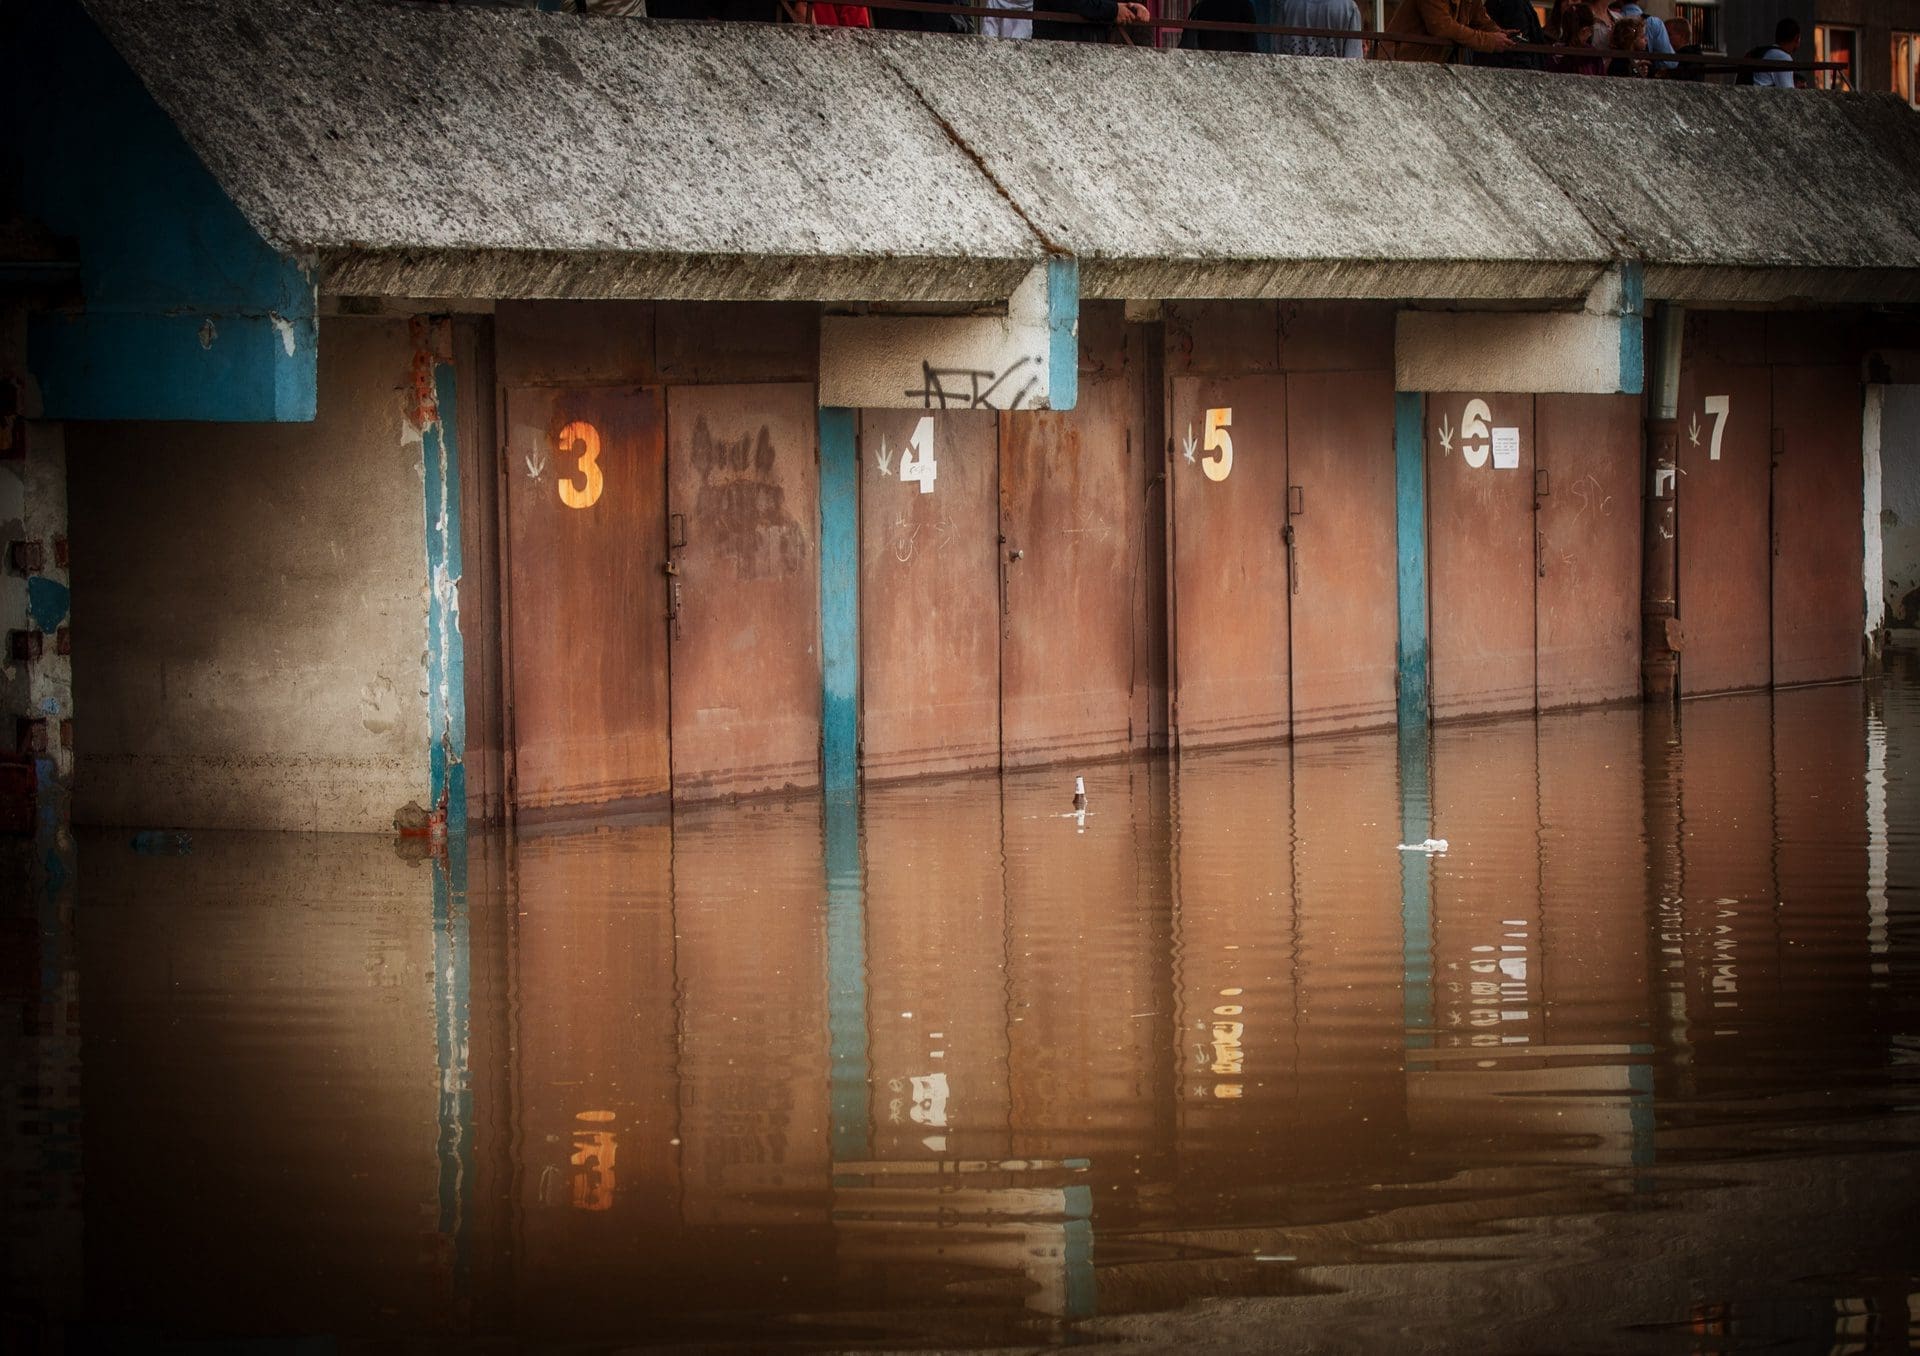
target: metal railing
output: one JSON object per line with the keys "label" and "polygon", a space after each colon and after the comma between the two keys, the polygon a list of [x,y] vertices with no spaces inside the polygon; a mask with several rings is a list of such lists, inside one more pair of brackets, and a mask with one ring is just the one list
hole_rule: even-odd
{"label": "metal railing", "polygon": [[[1157,16],[1139,24],[1118,24],[1064,11],[1001,8],[927,0],[863,0],[865,9],[1012,21],[1026,20],[1112,29],[1117,44],[1160,48],[1160,33],[1194,31],[1361,41],[1372,58],[1385,57],[1384,46],[1424,46],[1450,49],[1446,59],[1470,58],[1477,54],[1451,39],[1424,34],[1396,33],[1379,28],[1337,29]],[[1851,88],[1847,62],[1777,61],[1715,53],[1662,53],[1550,44],[1515,43],[1487,55],[1557,57],[1608,64],[1615,60],[1702,67],[1704,75],[1728,75],[1743,72],[1786,71],[1811,77],[1821,72],[1833,72]],[[565,11],[573,7],[567,0],[465,0],[491,6]],[[805,23],[800,13],[807,0],[777,0],[787,22]],[[737,19],[697,19],[676,21],[707,22],[743,22]]]}
{"label": "metal railing", "polygon": [[[1134,32],[1156,35],[1162,30],[1219,32],[1361,41],[1372,56],[1381,56],[1383,44],[1451,48],[1463,55],[1473,55],[1472,51],[1451,39],[1424,34],[1395,33],[1377,28],[1336,29],[1184,18],[1153,18],[1144,23],[1124,25],[1091,19],[1069,12],[999,8],[924,0],[866,0],[864,8],[1006,20],[1030,20],[1113,28],[1122,44],[1157,47],[1157,41],[1133,42]],[[1729,74],[1744,71],[1786,71],[1809,75],[1823,71],[1847,72],[1846,62],[1784,62],[1711,53],[1689,54],[1640,51],[1625,53],[1611,49],[1550,44],[1515,43],[1499,50],[1498,55],[1562,56],[1576,59],[1609,62],[1617,59],[1702,66],[1709,73]],[[782,6],[792,13],[792,0],[781,0]]]}

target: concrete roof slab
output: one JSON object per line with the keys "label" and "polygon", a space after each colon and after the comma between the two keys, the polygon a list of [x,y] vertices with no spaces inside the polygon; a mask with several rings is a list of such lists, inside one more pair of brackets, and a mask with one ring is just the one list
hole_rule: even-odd
{"label": "concrete roof slab", "polygon": [[[976,41],[963,60],[935,43],[877,39],[888,59],[974,151],[1050,242],[1081,256],[1090,295],[1116,283],[1126,262],[1153,262],[1165,296],[1304,295],[1389,295],[1342,265],[1377,264],[1407,283],[1395,266],[1415,263],[1460,264],[1486,284],[1525,296],[1544,283],[1558,296],[1568,274],[1549,281],[1535,265],[1587,264],[1571,273],[1589,280],[1612,253],[1557,184],[1495,125],[1488,125],[1453,72],[1438,66],[1190,52],[1153,52],[1065,43]],[[1274,270],[1263,288],[1242,264],[1296,261],[1312,267]],[[1441,295],[1455,295],[1441,270],[1434,270]],[[1524,263],[1502,280],[1497,264]]]}
{"label": "concrete roof slab", "polygon": [[1626,257],[1647,260],[1649,294],[1713,300],[1770,300],[1842,286],[1849,292],[1881,293],[1895,272],[1920,270],[1920,118],[1892,95],[1847,95],[1659,81],[1593,79],[1456,69],[1449,73],[1483,111],[1483,121],[1502,128]]}
{"label": "concrete roof slab", "polygon": [[[549,252],[562,274],[569,258],[604,256],[947,261],[959,296],[979,291],[963,277],[974,263],[1039,260],[1045,251],[1010,206],[877,56],[845,32],[797,27],[626,22],[473,6],[303,0],[87,0],[88,9],[257,229],[276,247],[325,255],[486,251],[528,259]],[[503,280],[508,291],[538,284],[538,266]]]}

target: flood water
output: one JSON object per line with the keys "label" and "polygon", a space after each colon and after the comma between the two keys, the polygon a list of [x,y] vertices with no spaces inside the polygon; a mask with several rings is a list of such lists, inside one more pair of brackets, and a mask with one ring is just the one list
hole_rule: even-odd
{"label": "flood water", "polygon": [[[1696,701],[1667,723],[1630,708],[1442,728],[1414,745],[1383,735],[869,790],[858,807],[805,798],[683,811],[673,821],[480,839],[444,861],[377,839],[196,833],[189,852],[134,852],[125,833],[82,835],[72,884],[15,916],[7,951],[7,1332],[27,1346],[146,1345],[160,1338],[268,1339],[262,1350],[409,1346],[947,1348],[1101,1342],[1164,1350],[1905,1352],[1920,1330],[1920,659],[1906,651],[1883,682]],[[1086,776],[1088,811],[1072,813],[1072,773]],[[1444,855],[1399,847],[1444,837]]]}

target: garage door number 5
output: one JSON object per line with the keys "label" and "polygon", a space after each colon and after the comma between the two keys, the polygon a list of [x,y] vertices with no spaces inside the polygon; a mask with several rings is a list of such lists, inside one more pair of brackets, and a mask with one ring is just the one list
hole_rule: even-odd
{"label": "garage door number 5", "polygon": [[1232,418],[1231,407],[1206,410],[1204,450],[1217,455],[1201,459],[1201,468],[1210,481],[1221,482],[1228,478],[1233,464],[1233,447],[1229,429]]}

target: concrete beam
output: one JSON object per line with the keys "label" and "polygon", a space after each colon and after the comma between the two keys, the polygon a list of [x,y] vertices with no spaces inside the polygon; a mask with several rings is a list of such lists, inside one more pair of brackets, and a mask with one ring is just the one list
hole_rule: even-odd
{"label": "concrete beam", "polygon": [[1397,317],[1395,346],[1396,388],[1405,391],[1503,391],[1541,393],[1638,394],[1645,388],[1641,278],[1637,267],[1610,271],[1589,296],[1587,306],[1579,312],[1402,311]]}
{"label": "concrete beam", "polygon": [[822,318],[819,388],[823,407],[918,409],[1068,410],[1077,399],[1079,293],[1075,260],[1060,257],[1032,270],[1014,291],[1004,316],[829,315]]}

